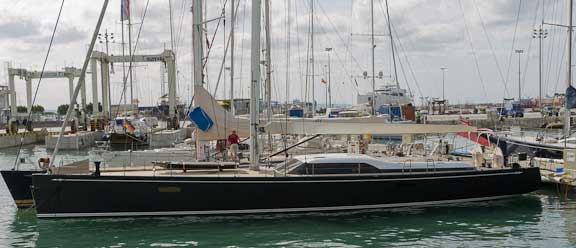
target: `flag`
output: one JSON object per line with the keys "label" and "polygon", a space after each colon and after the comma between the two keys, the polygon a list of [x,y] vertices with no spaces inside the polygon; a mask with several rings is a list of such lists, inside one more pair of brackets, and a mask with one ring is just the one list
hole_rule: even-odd
{"label": "flag", "polygon": [[130,0],[121,0],[121,21],[124,21],[129,19],[130,15]]}
{"label": "flag", "polygon": [[126,130],[129,133],[133,134],[135,130],[134,126],[127,120],[124,120],[123,125],[123,126]]}
{"label": "flag", "polygon": [[327,83],[322,77],[321,82],[322,84],[326,84]]}

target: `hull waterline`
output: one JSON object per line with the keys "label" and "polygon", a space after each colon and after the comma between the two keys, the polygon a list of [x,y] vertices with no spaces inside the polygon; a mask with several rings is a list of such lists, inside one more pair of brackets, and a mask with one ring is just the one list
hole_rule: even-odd
{"label": "hull waterline", "polygon": [[540,183],[540,174],[538,168],[512,169],[458,172],[398,174],[390,175],[385,174],[353,176],[308,176],[286,177],[154,177],[132,176],[93,176],[33,175],[34,195],[38,218],[60,217],[143,216],[224,214],[269,213],[351,210],[443,204],[472,201],[492,200],[531,192],[537,189]]}
{"label": "hull waterline", "polygon": [[27,208],[33,206],[33,199],[31,190],[32,184],[32,174],[37,173],[42,173],[45,171],[35,170],[2,170],[0,173],[14,201],[18,208]]}

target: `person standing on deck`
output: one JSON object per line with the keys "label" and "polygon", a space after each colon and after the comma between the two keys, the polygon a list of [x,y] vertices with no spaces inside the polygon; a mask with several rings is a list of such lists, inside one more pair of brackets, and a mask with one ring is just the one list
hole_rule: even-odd
{"label": "person standing on deck", "polygon": [[234,161],[237,159],[238,147],[238,146],[240,139],[235,130],[233,130],[231,134],[228,137],[229,150],[230,154],[230,159]]}

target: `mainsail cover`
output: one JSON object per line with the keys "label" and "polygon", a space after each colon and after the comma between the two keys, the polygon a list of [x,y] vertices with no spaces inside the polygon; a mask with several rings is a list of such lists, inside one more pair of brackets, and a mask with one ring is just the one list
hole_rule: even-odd
{"label": "mainsail cover", "polygon": [[[349,134],[354,135],[359,134],[428,134],[445,133],[472,132],[477,131],[475,127],[463,125],[410,124],[403,124],[387,123],[386,118],[374,117],[359,117],[357,118],[287,118],[274,119],[267,123],[261,122],[261,125],[266,133],[275,134],[300,134],[304,135],[325,134]],[[232,116],[230,112],[221,107],[215,99],[202,87],[194,86],[194,107],[200,107],[213,122],[213,126],[207,130],[198,132],[197,138],[204,141],[222,139],[226,139],[229,134],[234,130],[242,137],[249,137],[249,120],[242,118]]]}

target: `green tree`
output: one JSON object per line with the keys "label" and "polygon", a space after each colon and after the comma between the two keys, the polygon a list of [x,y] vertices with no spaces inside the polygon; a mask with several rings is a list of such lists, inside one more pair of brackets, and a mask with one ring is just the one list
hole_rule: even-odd
{"label": "green tree", "polygon": [[33,105],[32,108],[32,112],[35,113],[44,113],[45,110],[43,106],[39,105]]}
{"label": "green tree", "polygon": [[67,104],[61,104],[63,105],[59,105],[57,109],[57,113],[60,115],[65,115],[67,113],[69,105]]}
{"label": "green tree", "polygon": [[[86,106],[86,110],[85,108],[86,113],[91,114],[93,113],[93,103],[88,103]],[[100,103],[98,103],[98,108],[99,112],[102,112],[102,104]]]}
{"label": "green tree", "polygon": [[20,113],[26,113],[27,111],[27,107],[25,106],[17,106],[17,112]]}

